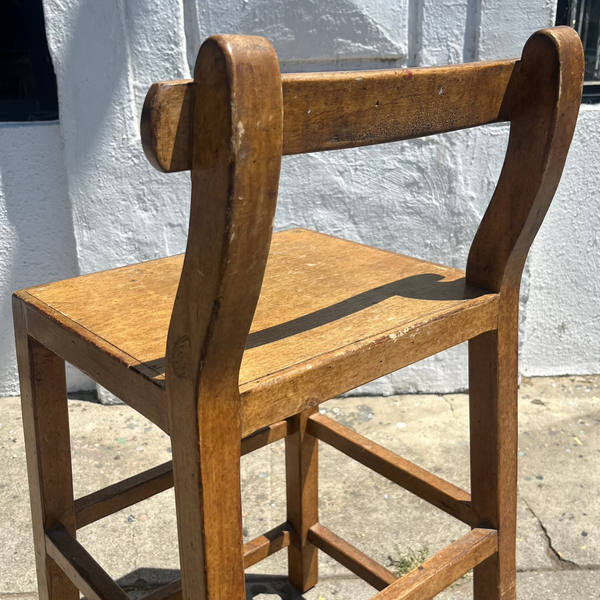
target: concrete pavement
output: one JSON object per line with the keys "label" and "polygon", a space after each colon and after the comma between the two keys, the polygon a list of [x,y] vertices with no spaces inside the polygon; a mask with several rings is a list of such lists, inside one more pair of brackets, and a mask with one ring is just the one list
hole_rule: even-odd
{"label": "concrete pavement", "polygon": [[[524,379],[520,391],[518,571],[519,599],[599,599],[600,591],[600,376]],[[324,444],[320,448],[320,510],[322,523],[384,565],[411,565],[411,557],[428,557],[467,531],[465,526]],[[422,395],[335,399],[321,406],[326,414],[410,460],[468,490],[468,407],[466,394]],[[178,561],[173,494],[171,490],[80,530],[78,537],[86,548],[135,600],[178,577]],[[70,403],[75,488],[77,497],[170,459],[170,439],[156,427],[127,406],[105,406],[74,398]],[[36,591],[20,404],[18,398],[0,398],[0,600],[36,598]],[[243,458],[244,532],[248,540],[285,521],[284,452],[282,441]],[[302,597],[286,581],[286,555],[284,551],[253,567],[247,574],[248,599],[364,600],[376,592],[321,552],[320,584]],[[446,600],[470,599],[471,577],[466,577],[437,597]]]}

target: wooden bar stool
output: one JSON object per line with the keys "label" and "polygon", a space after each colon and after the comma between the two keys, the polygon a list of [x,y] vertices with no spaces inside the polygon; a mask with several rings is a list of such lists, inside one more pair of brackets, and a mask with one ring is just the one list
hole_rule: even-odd
{"label": "wooden bar stool", "polygon": [[[260,37],[218,36],[206,40],[199,53],[193,81],[154,83],[147,97],[142,118],[142,135],[148,160],[163,172],[192,170],[192,198],[188,245],[185,254],[19,291],[13,298],[40,600],[78,600],[78,589],[90,600],[126,599],[126,595],[76,540],[77,529],[175,485],[182,579],[150,595],[150,600],[243,600],[245,568],[288,546],[290,581],[303,592],[317,584],[317,551],[324,551],[378,589],[377,600],[430,599],[473,567],[476,600],[515,600],[518,300],[521,275],[527,254],[558,185],[577,118],[583,79],[583,52],[573,29],[562,27],[537,32],[527,42],[521,59],[422,69],[280,75],[277,58],[269,42]],[[499,183],[471,247],[466,272],[300,229],[272,234],[282,156],[383,143],[498,122],[511,122],[508,150]],[[319,404],[346,391],[469,339],[471,429],[471,495],[318,413]],[[327,443],[472,527],[472,531],[400,579],[320,524],[317,505],[317,439]],[[147,417],[171,436],[173,461],[74,501],[64,365],[66,359]],[[241,515],[240,456],[284,437],[286,441],[287,521],[244,546]]]}

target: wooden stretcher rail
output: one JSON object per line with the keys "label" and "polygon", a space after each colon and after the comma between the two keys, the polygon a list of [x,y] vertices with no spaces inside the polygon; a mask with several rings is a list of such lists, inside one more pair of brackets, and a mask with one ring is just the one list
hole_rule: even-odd
{"label": "wooden stretcher rail", "polygon": [[[128,600],[128,596],[112,579],[81,545],[62,526],[45,534],[48,552],[77,588],[85,595],[88,600]],[[244,568],[248,568],[276,552],[289,546],[291,527],[289,523],[285,522],[244,545]],[[144,600],[182,600],[181,579],[166,585],[145,597]]]}
{"label": "wooden stretcher rail", "polygon": [[324,415],[318,413],[310,417],[307,429],[310,434],[334,447],[362,464],[451,515],[469,525],[471,520],[470,494],[461,489],[406,460]]}
{"label": "wooden stretcher rail", "polygon": [[429,600],[446,588],[483,561],[497,552],[498,546],[497,531],[490,529],[474,529],[435,555],[420,566],[396,581],[375,596],[372,600]]}
{"label": "wooden stretcher rail", "polygon": [[[290,543],[290,534],[291,526],[286,522],[244,545],[244,568],[248,568],[266,558],[277,551],[287,547]],[[153,592],[144,598],[144,600],[182,600],[182,593],[181,578]]]}
{"label": "wooden stretcher rail", "polygon": [[143,598],[143,600],[182,600],[182,583],[180,578],[152,592]]}
{"label": "wooden stretcher rail", "polygon": [[378,590],[382,590],[397,580],[396,576],[387,569],[320,524],[316,524],[309,529],[308,538],[311,543]]}
{"label": "wooden stretcher rail", "polygon": [[263,560],[269,556],[290,545],[290,532],[292,528],[288,522],[285,522],[244,545],[244,568],[246,569]]}
{"label": "wooden stretcher rail", "polygon": [[289,424],[288,420],[281,420],[255,432],[242,440],[241,445],[241,455],[243,456],[263,447],[285,438],[289,433]]}
{"label": "wooden stretcher rail", "polygon": [[46,533],[46,548],[48,553],[78,589],[83,593],[87,600],[129,600],[127,595],[100,566],[77,540],[70,535],[63,526]]}
{"label": "wooden stretcher rail", "polygon": [[[75,500],[76,525],[78,529],[166,490],[173,486],[173,471],[172,460],[163,464],[107,487]],[[288,435],[288,421],[280,421],[270,426],[258,431],[242,440],[241,452],[242,456],[284,438]]]}
{"label": "wooden stretcher rail", "polygon": [[[429,68],[295,74],[282,74],[282,87],[284,113],[283,154],[288,155],[378,144],[456,130],[509,119],[510,103],[506,94],[517,60],[506,60]],[[189,171],[191,163],[191,119],[193,80],[180,80],[155,83],[148,92],[142,114],[141,130],[143,147],[149,161],[161,172]],[[473,90],[485,90],[485,93],[473,94]]]}
{"label": "wooden stretcher rail", "polygon": [[81,528],[103,518],[173,487],[173,471],[172,460],[160,465],[75,500],[76,528]]}

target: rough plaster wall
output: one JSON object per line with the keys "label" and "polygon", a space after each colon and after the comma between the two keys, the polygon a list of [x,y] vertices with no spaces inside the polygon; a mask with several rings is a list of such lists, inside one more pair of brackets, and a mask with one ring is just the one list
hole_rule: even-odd
{"label": "rough plaster wall", "polygon": [[470,0],[478,6],[478,20],[480,24],[480,32],[477,38],[477,48],[475,58],[479,60],[491,60],[502,58],[520,56],[523,46],[530,35],[537,30],[553,26],[555,20],[557,0],[501,0]]}
{"label": "rough plaster wall", "polygon": [[44,4],[49,45],[57,78],[69,193],[73,210],[74,229],[81,273],[89,272],[183,251],[187,224],[189,189],[187,174],[165,177],[150,167],[143,154],[139,132],[139,120],[144,96],[152,82],[160,79],[189,77],[185,54],[186,43],[183,24],[183,10],[178,0],[66,0],[47,0]]}
{"label": "rough plaster wall", "polygon": [[[18,389],[18,383],[12,318],[11,295],[13,291],[33,285],[75,276],[78,272],[75,242],[72,230],[71,209],[67,192],[63,154],[63,145],[57,123],[43,124],[4,124],[0,124],[0,299],[0,395],[13,395]],[[81,387],[83,381],[74,379],[74,387]]]}
{"label": "rough plaster wall", "polygon": [[407,32],[408,12],[408,0],[297,0],[292,3],[281,0],[184,0],[187,9],[186,13],[192,21],[188,26],[189,35],[188,60],[193,64],[201,40],[213,34],[233,32],[266,36],[272,42],[284,67],[294,66],[294,70],[302,70],[302,65],[308,63],[313,68],[322,67],[331,69],[333,63],[345,68],[364,60],[390,63],[396,65],[404,63],[408,52]]}
{"label": "rough plaster wall", "polygon": [[[182,6],[179,0],[45,0],[44,5],[48,41],[57,78],[67,180],[72,210],[75,241],[81,274],[181,252],[185,246],[189,208],[189,175],[182,174],[165,177],[152,168],[143,155],[139,132],[139,121],[144,97],[150,85],[157,80],[189,77]],[[89,380],[85,388],[94,387]]]}
{"label": "rough plaster wall", "polygon": [[[44,0],[48,37],[58,81],[66,170],[66,182],[72,215],[71,256],[77,255],[82,273],[182,251],[185,243],[189,197],[189,178],[185,175],[161,175],[148,166],[141,149],[138,123],[143,97],[151,81],[188,76],[201,40],[214,32],[260,33],[270,38],[279,54],[283,71],[416,66],[517,56],[530,33],[554,22],[554,0],[519,1],[467,0],[298,0],[292,3],[281,0],[102,0]],[[464,266],[469,243],[495,185],[507,139],[507,126],[495,125],[480,129],[367,149],[343,151],[284,159],[276,227],[306,226],[337,235],[456,266]],[[597,322],[597,277],[580,293],[587,294],[586,314],[576,321],[574,305],[557,299],[578,297],[567,277],[554,274],[554,301],[548,301],[539,282],[550,281],[544,272],[563,269],[567,255],[577,254],[578,244],[568,229],[563,237],[568,240],[561,253],[557,248],[546,250],[542,240],[564,230],[564,221],[553,211],[531,258],[531,287],[525,281],[523,299],[527,299],[523,358],[527,375],[542,370],[587,372],[600,370],[599,359],[574,341],[582,330]],[[390,393],[401,391],[448,391],[466,386],[466,353],[462,346],[368,385],[361,391]],[[581,208],[581,222],[591,223],[598,184],[597,170],[589,169],[564,192],[564,215],[578,214],[575,204],[587,195],[589,202]],[[589,165],[594,138],[578,134],[574,146],[584,165]],[[568,324],[562,349],[555,351],[556,341],[552,330],[559,317]],[[600,113],[594,111],[585,126],[597,129]],[[580,243],[595,244],[588,230]],[[588,256],[577,268],[583,273],[587,267]],[[560,308],[549,317],[549,302]]]}
{"label": "rough plaster wall", "polygon": [[[464,268],[469,245],[494,188],[503,160],[508,134],[507,125],[495,126],[381,147],[284,158],[276,225],[280,229],[296,226],[310,227],[342,237]],[[282,71],[434,65],[519,56],[527,37],[536,30],[553,24],[554,2],[538,0],[524,4],[516,0],[499,3],[488,0],[421,0],[369,3],[359,0],[287,3],[270,0],[245,0],[224,3],[213,0],[185,0],[188,17],[198,24],[188,23],[188,60],[193,61],[201,39],[218,32],[262,33],[272,41],[282,61]],[[358,389],[358,393],[391,393],[401,391],[449,391],[466,388],[466,349],[463,345]],[[521,351],[525,342],[525,321],[529,287],[529,265],[525,272],[522,290]],[[389,24],[394,20],[405,28],[406,34]]]}
{"label": "rough plaster wall", "polygon": [[600,155],[600,107],[583,105],[581,110],[572,146],[557,193],[530,255],[531,275],[522,366],[524,375],[556,375],[600,372],[600,184],[598,162]]}

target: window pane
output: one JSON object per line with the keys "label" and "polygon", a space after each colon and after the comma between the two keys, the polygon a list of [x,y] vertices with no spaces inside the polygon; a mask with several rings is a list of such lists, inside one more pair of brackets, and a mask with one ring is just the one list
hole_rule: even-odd
{"label": "window pane", "polygon": [[582,41],[585,57],[585,72],[584,101],[593,102],[600,102],[600,0],[558,0],[556,25],[568,25],[576,29]]}
{"label": "window pane", "polygon": [[56,80],[48,50],[41,0],[0,0],[0,121],[52,120],[58,118],[58,106]]}

